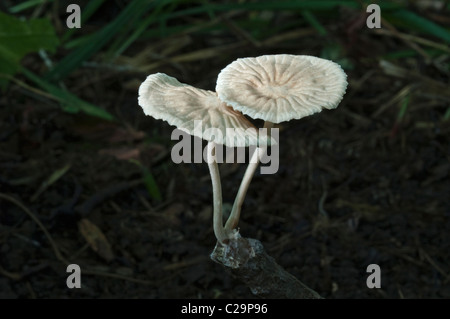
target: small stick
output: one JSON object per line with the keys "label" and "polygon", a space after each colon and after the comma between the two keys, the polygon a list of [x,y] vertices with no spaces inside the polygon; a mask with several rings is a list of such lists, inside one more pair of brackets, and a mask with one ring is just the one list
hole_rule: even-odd
{"label": "small stick", "polygon": [[323,299],[318,293],[308,287],[287,271],[277,264],[275,260],[265,252],[262,243],[255,239],[247,239],[242,237],[236,232],[227,245],[217,245],[210,256],[212,260],[220,264],[229,270],[233,276],[244,282],[251,290],[253,294],[263,298],[282,299]]}
{"label": "small stick", "polygon": [[39,226],[44,233],[51,245],[55,255],[58,260],[66,264],[70,263],[64,258],[64,257],[61,253],[57,245],[48,231],[39,219],[23,204],[18,200],[6,194],[0,193],[0,199],[3,199],[13,203],[14,204],[20,208]]}

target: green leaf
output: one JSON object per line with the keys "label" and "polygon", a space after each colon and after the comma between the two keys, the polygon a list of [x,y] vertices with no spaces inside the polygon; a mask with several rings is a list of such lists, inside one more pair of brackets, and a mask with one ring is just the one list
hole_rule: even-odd
{"label": "green leaf", "polygon": [[22,11],[26,10],[39,5],[43,5],[46,2],[53,2],[53,0],[30,0],[21,3],[15,6],[10,8],[9,11],[11,13],[18,13]]}
{"label": "green leaf", "polygon": [[[21,59],[27,54],[32,52],[36,52],[42,49],[54,51],[59,43],[58,39],[55,34],[55,30],[48,19],[33,19],[28,21],[24,21],[4,13],[0,11],[0,73],[10,75],[14,75],[19,69]],[[0,79],[0,87],[5,88],[7,79]]]}

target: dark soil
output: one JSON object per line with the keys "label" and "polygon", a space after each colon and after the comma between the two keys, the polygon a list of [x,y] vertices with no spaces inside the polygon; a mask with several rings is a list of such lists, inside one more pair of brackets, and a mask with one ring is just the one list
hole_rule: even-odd
{"label": "dark soil", "polygon": [[[174,164],[170,158],[172,128],[165,122],[146,117],[137,103],[137,90],[147,73],[83,67],[64,80],[70,91],[116,115],[120,122],[106,122],[86,115],[66,113],[54,101],[12,82],[0,101],[0,298],[254,298],[251,291],[208,257],[215,245],[212,223],[212,192],[207,164]],[[259,239],[281,266],[326,298],[450,298],[450,126],[443,118],[449,106],[449,71],[419,55],[389,62],[404,70],[395,74],[379,63],[383,54],[408,48],[401,40],[381,36],[363,28],[350,36],[331,24],[334,40],[345,49],[345,56],[354,66],[346,70],[350,85],[339,108],[280,125],[280,169],[275,175],[255,175],[248,193],[239,226],[242,236]],[[214,89],[216,77],[222,68],[239,57],[276,53],[320,55],[328,40],[306,33],[293,40],[259,47],[247,43],[205,59],[161,65],[150,73],[163,72],[202,89]],[[222,164],[221,169],[225,208],[231,207],[246,164]],[[68,263],[81,266],[82,289],[68,289],[66,285]],[[192,34],[192,45],[172,55],[210,47],[227,39],[203,39]],[[381,289],[369,289],[366,284],[369,264],[378,264],[381,269]],[[162,195],[161,201],[151,196],[142,179],[144,166],[151,172]],[[22,63],[37,73],[42,62],[38,55],[30,55]],[[398,117],[404,90],[409,94],[409,105],[403,118]],[[128,55],[136,54],[140,48],[135,48]],[[138,159],[142,167],[129,159]]]}

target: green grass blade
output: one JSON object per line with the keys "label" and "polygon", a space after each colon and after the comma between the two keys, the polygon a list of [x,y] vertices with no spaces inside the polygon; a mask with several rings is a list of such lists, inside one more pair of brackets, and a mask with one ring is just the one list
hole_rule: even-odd
{"label": "green grass blade", "polygon": [[64,44],[64,48],[68,50],[71,50],[76,48],[79,47],[87,45],[92,39],[95,35],[96,34],[88,34],[90,35],[81,36],[69,41]]}
{"label": "green grass blade", "polygon": [[22,67],[21,71],[24,75],[40,87],[48,92],[59,100],[63,109],[66,111],[75,113],[80,111],[85,113],[91,116],[97,117],[105,120],[112,121],[116,120],[112,114],[105,110],[99,107],[89,103],[79,98],[71,93],[60,88],[48,82],[36,75],[32,72]]}
{"label": "green grass blade", "polygon": [[389,13],[388,17],[392,19],[396,22],[411,29],[426,33],[433,36],[437,37],[443,40],[448,43],[450,43],[450,31],[446,30],[446,29],[423,17],[419,16],[412,12],[405,10],[397,10],[397,11]]}
{"label": "green grass blade", "polygon": [[158,186],[155,179],[148,168],[144,167],[142,168],[143,172],[143,179],[147,189],[149,193],[152,198],[158,201],[162,201],[162,196]]}
{"label": "green grass blade", "polygon": [[[131,35],[126,35],[126,39],[120,41],[116,41],[116,45],[113,45],[110,50],[110,56],[116,57],[120,55],[135,41],[141,36],[144,31],[146,31],[151,24],[158,22],[161,12],[166,4],[163,0],[152,12],[149,17],[146,18],[137,25]],[[173,5],[167,11],[171,12],[175,9]]]}
{"label": "green grass blade", "polygon": [[69,163],[63,167],[56,170],[52,173],[48,179],[44,180],[38,189],[32,196],[30,199],[33,202],[50,186],[60,179],[63,175],[65,175],[70,168],[71,168],[71,164]]}
{"label": "green grass blade", "polygon": [[133,159],[129,161],[137,165],[141,168],[143,181],[151,198],[156,199],[154,200],[160,201],[162,200],[162,196],[159,188],[153,175],[148,168],[143,165],[138,161]]}
{"label": "green grass blade", "polygon": [[54,1],[52,0],[28,0],[30,1],[26,1],[19,4],[10,8],[9,11],[11,13],[18,13],[20,12],[28,9],[45,3],[47,2],[49,3]]}
{"label": "green grass blade", "polygon": [[319,34],[319,35],[324,36],[328,35],[326,30],[323,26],[316,18],[314,14],[309,10],[303,10],[302,13],[302,15],[305,19],[312,27],[316,29]]}
{"label": "green grass blade", "polygon": [[443,121],[447,121],[450,120],[450,106],[446,111],[443,118]]}
{"label": "green grass blade", "polygon": [[397,123],[403,122],[402,121],[406,113],[409,103],[410,99],[410,95],[409,94],[403,98],[401,104],[401,106],[399,112],[397,116]]}
{"label": "green grass blade", "polygon": [[[117,18],[101,30],[93,35],[91,41],[78,48],[64,58],[49,72],[47,74],[45,78],[48,80],[55,81],[62,79],[101,49],[123,28],[123,26],[138,18],[148,10],[150,6],[147,0],[136,0],[129,3],[129,5],[121,12]],[[155,2],[151,2],[153,5]]]}
{"label": "green grass blade", "polygon": [[[83,25],[97,10],[105,1],[106,0],[92,0],[94,1],[89,1],[85,8],[80,8],[82,12],[81,17],[81,25]],[[65,42],[79,29],[73,28],[75,29],[70,29],[62,36],[61,41],[61,42]]]}
{"label": "green grass blade", "polygon": [[[286,1],[264,1],[250,2],[244,1],[239,3],[227,4],[229,3],[219,4],[213,4],[211,3],[207,6],[195,6],[191,8],[174,12],[173,12],[162,18],[177,18],[182,16],[206,13],[210,13],[214,14],[218,12],[242,10],[252,11],[274,10],[272,11],[293,10],[329,11],[335,10],[339,7],[347,7],[357,9],[361,9],[362,7],[360,2],[355,0],[315,0],[311,1],[305,0],[288,0]],[[401,8],[402,4],[389,1],[385,1],[378,3],[383,12]]]}

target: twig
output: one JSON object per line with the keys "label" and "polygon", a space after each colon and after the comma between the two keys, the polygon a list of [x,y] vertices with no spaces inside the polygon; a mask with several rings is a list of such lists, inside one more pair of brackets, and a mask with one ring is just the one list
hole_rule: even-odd
{"label": "twig", "polygon": [[380,35],[384,35],[392,37],[396,37],[406,41],[410,41],[425,45],[445,52],[450,54],[450,50],[446,45],[439,43],[423,38],[418,37],[413,35],[397,32],[391,32],[386,30],[380,29],[373,31],[376,33]]}
{"label": "twig", "polygon": [[22,275],[18,273],[14,272],[10,272],[6,270],[0,266],[0,275],[2,275],[9,278],[13,280],[20,280],[22,277]]}
{"label": "twig", "polygon": [[236,277],[245,283],[255,295],[266,298],[283,299],[323,299],[318,293],[309,288],[304,284],[277,264],[276,261],[265,252],[262,244],[257,239],[247,239],[242,237],[236,232],[236,237],[230,240],[227,245],[222,245],[218,243],[210,256],[212,260],[227,268]]}
{"label": "twig", "polygon": [[450,280],[450,274],[448,274],[436,263],[424,249],[420,248],[421,253],[423,254],[425,258],[444,278],[444,283],[447,284]]}
{"label": "twig", "polygon": [[163,267],[163,270],[170,271],[177,270],[181,268],[189,267],[193,265],[195,265],[204,261],[208,258],[207,257],[202,255],[193,258],[189,260],[185,260],[167,265]]}
{"label": "twig", "polygon": [[107,187],[99,191],[95,194],[90,197],[82,204],[76,207],[76,209],[80,214],[81,216],[86,217],[92,210],[96,206],[107,199],[113,197],[119,193],[129,189],[137,186],[143,182],[140,178],[136,180],[121,182]]}
{"label": "twig", "polygon": [[87,268],[89,269],[83,269],[83,274],[85,275],[89,275],[106,277],[128,281],[145,285],[155,285],[155,283],[151,281],[138,279],[118,274],[99,271],[93,269]]}
{"label": "twig", "polygon": [[60,102],[62,100],[61,99],[41,90],[40,90],[29,85],[24,82],[17,79],[9,75],[0,73],[0,78],[5,78],[16,83],[16,84],[29,91],[36,94],[36,95],[40,95],[46,98]]}
{"label": "twig", "polygon": [[41,229],[42,230],[49,241],[51,245],[55,255],[58,260],[66,264],[70,264],[69,263],[64,257],[59,250],[57,246],[52,237],[45,227],[37,217],[25,206],[18,200],[12,197],[2,193],[0,193],[0,198],[11,202],[23,210]]}
{"label": "twig", "polygon": [[385,19],[381,18],[383,26],[386,26],[393,35],[401,39],[407,45],[424,57],[426,61],[431,61],[431,59],[429,55],[419,46],[408,38],[403,36],[400,33],[396,28],[387,21]]}
{"label": "twig", "polygon": [[261,47],[261,43],[252,37],[251,35],[241,28],[231,20],[225,17],[223,17],[222,21],[237,37],[242,39],[246,41],[256,48]]}
{"label": "twig", "polygon": [[323,217],[328,218],[328,214],[326,210],[324,208],[324,204],[328,194],[328,192],[326,188],[324,179],[322,177],[322,183],[323,193],[319,201],[318,205],[318,209],[320,213]]}

